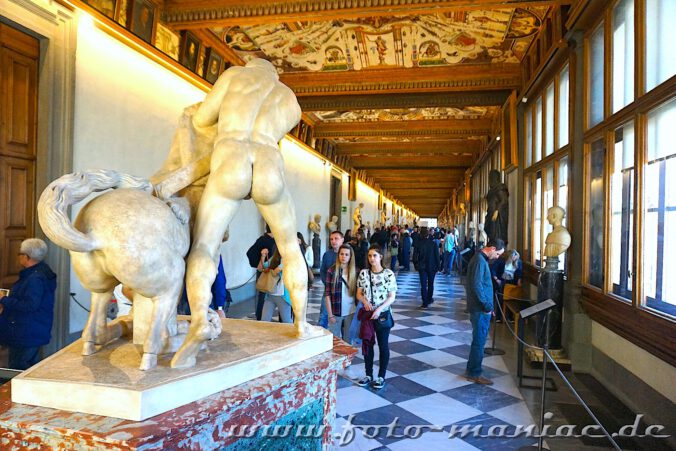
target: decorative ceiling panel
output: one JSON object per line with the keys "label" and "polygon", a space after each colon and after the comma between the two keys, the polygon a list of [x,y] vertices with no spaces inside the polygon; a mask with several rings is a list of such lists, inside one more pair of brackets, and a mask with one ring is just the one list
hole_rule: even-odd
{"label": "decorative ceiling panel", "polygon": [[477,107],[455,108],[440,108],[416,108],[394,109],[373,109],[349,111],[318,111],[311,113],[318,121],[333,123],[356,122],[406,121],[423,120],[468,119],[477,119],[487,117],[493,117],[499,109],[498,107]]}
{"label": "decorative ceiling panel", "polygon": [[[379,136],[356,136],[334,137],[333,136],[332,141],[339,145],[341,144],[370,143],[378,144],[383,143],[391,143],[404,142],[409,143],[419,142],[440,141],[439,136],[426,136],[422,135],[410,136],[391,136],[381,135]],[[461,138],[468,140],[480,140],[482,136],[464,136]]]}
{"label": "decorative ceiling panel", "polygon": [[321,22],[295,22],[211,29],[245,60],[257,57],[268,59],[277,67],[280,73],[312,71],[355,71],[367,69],[429,67],[468,63],[520,62],[539,28],[547,7],[460,11],[441,14],[398,17],[378,17],[358,19],[339,19]]}

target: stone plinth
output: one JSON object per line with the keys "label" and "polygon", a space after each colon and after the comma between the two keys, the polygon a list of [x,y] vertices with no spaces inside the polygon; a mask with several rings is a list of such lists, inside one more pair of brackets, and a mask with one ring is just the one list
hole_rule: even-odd
{"label": "stone plinth", "polygon": [[81,353],[82,343],[80,339],[12,380],[12,402],[69,411],[114,417],[137,421],[143,420],[315,356],[331,349],[333,341],[329,332],[320,328],[321,335],[305,340],[295,339],[293,325],[230,319],[223,319],[223,333],[217,339],[207,342],[206,349],[199,353],[196,367],[184,369],[169,368],[171,354],[160,356],[157,368],[149,371],[138,370],[143,349],[126,340],[116,340],[94,355],[83,357]]}
{"label": "stone plinth", "polygon": [[[28,449],[129,450],[166,450],[189,449],[193,450],[294,449],[320,449],[328,447],[332,440],[332,423],[335,418],[337,371],[347,366],[356,351],[341,341],[335,340],[333,349],[329,351],[140,422],[12,403],[10,399],[14,381],[0,387],[0,449],[22,450]],[[274,426],[278,426],[278,437],[272,437]],[[180,395],[174,392],[167,396]]]}

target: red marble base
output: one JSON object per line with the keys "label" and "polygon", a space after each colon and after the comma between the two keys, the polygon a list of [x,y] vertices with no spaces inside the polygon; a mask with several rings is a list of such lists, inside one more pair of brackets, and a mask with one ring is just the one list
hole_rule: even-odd
{"label": "red marble base", "polygon": [[109,449],[113,450],[220,449],[236,446],[240,438],[231,431],[254,426],[271,425],[304,407],[319,401],[323,407],[323,424],[322,447],[330,446],[332,439],[332,424],[335,419],[337,372],[349,364],[357,350],[334,338],[334,349],[307,360],[141,422],[135,422],[107,417],[75,413],[11,403],[11,382],[0,387],[0,449],[24,450],[41,449]]}

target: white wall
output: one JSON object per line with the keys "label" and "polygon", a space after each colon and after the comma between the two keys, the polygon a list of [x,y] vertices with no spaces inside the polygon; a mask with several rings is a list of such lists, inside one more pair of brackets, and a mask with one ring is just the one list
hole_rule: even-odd
{"label": "white wall", "polygon": [[676,403],[676,391],[673,384],[676,379],[676,368],[640,348],[596,322],[592,322],[592,345],[632,373],[651,387],[672,401]]}
{"label": "white wall", "polygon": [[[78,29],[76,64],[75,124],[73,158],[73,171],[94,168],[105,168],[118,170],[141,176],[149,176],[159,168],[168,152],[178,118],[184,107],[202,100],[204,92],[102,32],[83,19]],[[330,181],[330,166],[290,140],[283,140],[281,146],[286,168],[286,178],[290,191],[296,202],[296,215],[299,231],[308,236],[307,225],[311,216],[317,213],[322,215],[322,247],[327,243],[325,224],[329,211]],[[264,223],[253,201],[245,201],[230,226],[230,239],[221,249],[228,286],[233,287],[246,283],[254,273],[246,259],[246,251],[264,231]],[[70,334],[83,329],[88,313],[71,301],[70,312]],[[71,270],[71,290],[85,307],[89,307],[90,297]],[[77,206],[72,213],[74,218],[78,210]]]}

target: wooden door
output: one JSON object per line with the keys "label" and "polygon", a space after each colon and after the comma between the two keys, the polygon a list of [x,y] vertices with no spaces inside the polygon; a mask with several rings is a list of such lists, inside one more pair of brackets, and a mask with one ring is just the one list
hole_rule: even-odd
{"label": "wooden door", "polygon": [[36,125],[37,119],[37,71],[39,55],[39,44],[38,40],[0,22],[0,287],[9,287],[16,279],[20,268],[16,257],[22,240],[34,236],[35,210]]}

